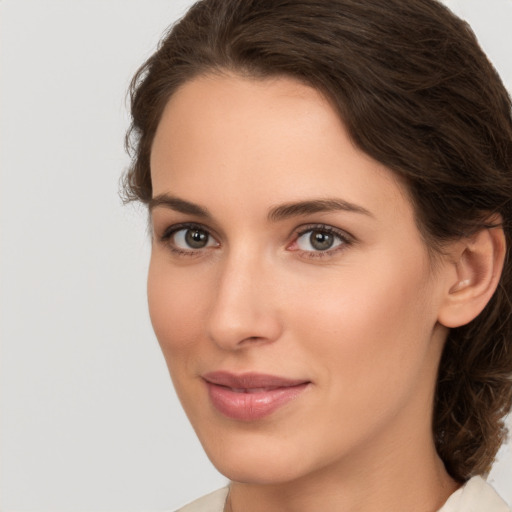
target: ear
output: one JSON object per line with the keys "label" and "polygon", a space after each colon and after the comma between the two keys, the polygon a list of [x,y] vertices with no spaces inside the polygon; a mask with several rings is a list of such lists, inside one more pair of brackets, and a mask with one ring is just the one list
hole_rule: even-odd
{"label": "ear", "polygon": [[504,234],[501,224],[501,216],[492,218],[492,227],[482,229],[473,235],[453,243],[449,250],[450,261],[447,268],[444,294],[438,317],[439,323],[449,328],[459,327],[468,323],[478,316],[490,300],[498,285],[503,268],[506,250],[506,243]]}

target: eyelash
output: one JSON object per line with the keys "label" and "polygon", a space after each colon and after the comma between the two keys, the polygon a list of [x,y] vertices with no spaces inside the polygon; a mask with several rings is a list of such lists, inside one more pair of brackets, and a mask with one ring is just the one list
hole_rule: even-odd
{"label": "eyelash", "polygon": [[324,224],[314,224],[301,227],[296,233],[296,236],[291,244],[296,244],[299,239],[306,234],[315,231],[331,235],[338,239],[341,243],[333,248],[322,251],[307,251],[298,249],[294,252],[299,252],[303,257],[310,258],[326,258],[331,257],[335,254],[346,249],[354,243],[354,238],[346,232],[332,226]]}
{"label": "eyelash", "polygon": [[[329,225],[323,224],[310,224],[302,227],[295,231],[295,235],[293,241],[287,245],[287,248],[294,244],[303,236],[308,233],[315,231],[331,235],[338,239],[340,243],[332,249],[313,251],[294,249],[291,251],[299,253],[304,257],[309,258],[323,258],[330,257],[352,245],[355,241],[353,237],[346,232]],[[200,256],[205,248],[185,250],[180,248],[173,244],[171,240],[174,235],[182,230],[197,230],[202,231],[215,240],[209,229],[200,224],[192,223],[180,223],[168,227],[160,237],[160,242],[166,244],[173,253],[179,256],[192,257]]]}
{"label": "eyelash", "polygon": [[173,253],[179,256],[183,256],[194,257],[198,256],[202,253],[202,249],[196,249],[184,250],[174,245],[171,240],[176,233],[183,230],[195,230],[202,231],[208,234],[208,236],[215,239],[210,232],[210,230],[200,224],[192,223],[181,223],[170,226],[166,228],[160,239],[162,243],[166,244]]}

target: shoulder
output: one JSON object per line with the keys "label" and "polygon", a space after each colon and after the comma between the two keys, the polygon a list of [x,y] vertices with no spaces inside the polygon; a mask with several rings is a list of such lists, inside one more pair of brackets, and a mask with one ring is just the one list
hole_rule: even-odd
{"label": "shoulder", "polygon": [[228,492],[228,487],[224,487],[200,498],[177,510],[176,512],[223,512],[225,502]]}
{"label": "shoulder", "polygon": [[445,504],[438,512],[512,512],[512,511],[492,487],[481,476],[477,476],[472,478],[462,487],[452,494]]}

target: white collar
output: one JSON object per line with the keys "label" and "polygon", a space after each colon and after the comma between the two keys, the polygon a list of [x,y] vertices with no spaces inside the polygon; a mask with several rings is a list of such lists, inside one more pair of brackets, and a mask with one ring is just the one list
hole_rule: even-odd
{"label": "white collar", "polygon": [[491,486],[480,476],[475,476],[469,480],[466,484],[452,494],[444,505],[438,512],[511,512],[511,510]]}

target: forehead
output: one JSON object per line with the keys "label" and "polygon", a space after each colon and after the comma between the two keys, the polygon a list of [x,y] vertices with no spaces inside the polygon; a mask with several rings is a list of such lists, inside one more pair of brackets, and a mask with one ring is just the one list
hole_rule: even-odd
{"label": "forehead", "polygon": [[206,200],[213,203],[228,200],[235,203],[242,198],[246,204],[257,199],[260,206],[315,197],[329,197],[336,194],[369,210],[392,204],[394,209],[411,209],[402,186],[392,172],[357,148],[349,137],[341,120],[327,99],[317,90],[290,78],[255,79],[231,75],[212,75],[198,78],[185,84],[171,98],[165,108],[154,140],[151,157],[151,171],[154,194],[171,193],[202,204]]}

